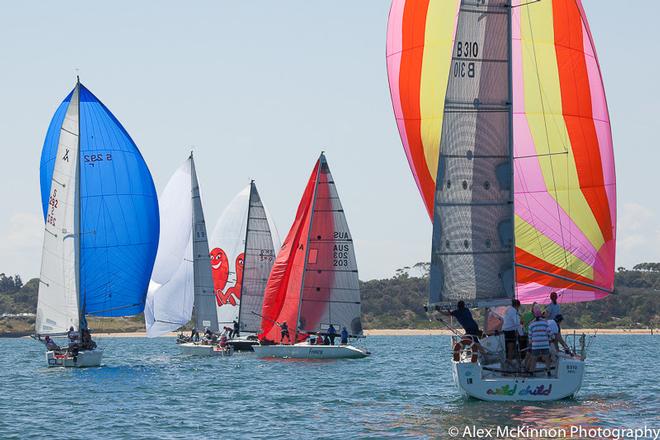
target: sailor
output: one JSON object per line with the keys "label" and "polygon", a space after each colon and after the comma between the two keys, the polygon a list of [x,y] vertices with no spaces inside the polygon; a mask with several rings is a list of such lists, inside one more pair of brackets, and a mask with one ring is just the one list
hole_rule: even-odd
{"label": "sailor", "polygon": [[558,297],[557,292],[551,292],[550,297],[551,303],[546,306],[546,318],[549,319],[555,320],[555,318],[561,314],[561,310],[560,306],[557,301]]}
{"label": "sailor", "polygon": [[191,341],[193,341],[197,332],[197,331],[195,327],[193,327],[191,331],[190,338]]}
{"label": "sailor", "polygon": [[460,300],[457,304],[457,309],[451,312],[447,311],[441,311],[441,313],[447,316],[451,316],[455,317],[464,330],[466,335],[472,336],[475,342],[478,342],[478,338],[481,334],[481,330],[480,330],[469,309],[465,305],[464,301]]}
{"label": "sailor", "polygon": [[506,357],[507,361],[512,361],[516,356],[518,344],[518,338],[522,331],[518,310],[520,307],[520,301],[514,298],[511,305],[506,309],[502,326],[502,330],[504,334],[506,347]]}
{"label": "sailor", "polygon": [[336,330],[332,324],[329,325],[327,332],[330,341],[330,345],[334,345],[335,338],[337,337],[337,333]]}
{"label": "sailor", "polygon": [[535,371],[537,360],[542,359],[545,364],[547,373],[549,374],[550,362],[550,351],[550,329],[546,320],[544,319],[543,314],[540,310],[535,310],[535,320],[529,324],[529,336],[531,344],[531,354],[528,358],[527,363],[527,370],[533,373]]}
{"label": "sailor", "polygon": [[559,351],[559,344],[561,344],[563,349],[567,354],[571,354],[570,348],[563,338],[560,332],[560,328],[559,324],[563,319],[561,315],[559,315],[554,319],[548,319],[548,325],[550,332],[550,336],[552,344],[551,353],[555,353]]}
{"label": "sailor", "polygon": [[67,333],[67,338],[69,339],[69,343],[75,343],[78,341],[79,337],[79,333],[75,331],[74,327],[72,325]]}
{"label": "sailor", "polygon": [[533,310],[537,307],[535,302],[530,309],[522,313],[520,317],[521,324],[523,331],[523,335],[519,336],[519,343],[521,358],[523,359],[527,356],[529,349],[529,333],[528,326],[535,318]]}
{"label": "sailor", "polygon": [[348,336],[349,338],[348,332],[345,326],[343,326],[341,331],[340,338],[340,344],[343,345],[347,345],[348,343]]}
{"label": "sailor", "polygon": [[50,336],[46,335],[48,336],[45,336],[44,342],[48,351],[59,351],[60,347],[56,344]]}
{"label": "sailor", "polygon": [[288,325],[286,322],[280,323],[276,322],[276,324],[280,327],[281,331],[281,342],[283,342],[285,337],[289,343],[291,342]]}
{"label": "sailor", "polygon": [[326,334],[323,339],[324,346],[325,345],[331,345],[329,336]]}
{"label": "sailor", "polygon": [[83,328],[81,334],[81,345],[83,349],[93,350],[97,346],[95,342],[91,339],[91,334],[88,328]]}
{"label": "sailor", "polygon": [[316,342],[315,340],[316,345],[323,345],[324,342],[322,334],[319,332],[316,337]]}
{"label": "sailor", "polygon": [[234,320],[233,321],[233,337],[239,337],[240,335],[240,328],[239,323],[236,319]]}
{"label": "sailor", "polygon": [[219,346],[224,349],[225,348],[227,347],[228,343],[228,339],[226,335],[222,335],[220,339]]}

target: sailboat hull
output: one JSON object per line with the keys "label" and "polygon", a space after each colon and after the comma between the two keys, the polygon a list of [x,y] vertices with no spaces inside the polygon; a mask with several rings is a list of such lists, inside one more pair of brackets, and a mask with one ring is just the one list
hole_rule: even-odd
{"label": "sailboat hull", "polygon": [[280,358],[303,359],[354,359],[367,357],[370,353],[368,351],[349,345],[341,345],[337,346],[325,345],[295,344],[297,345],[259,345],[252,347],[259,358]]}
{"label": "sailboat hull", "polygon": [[61,367],[74,368],[97,367],[101,365],[103,354],[103,350],[99,349],[92,350],[80,350],[77,355],[73,356],[67,353],[61,354],[49,350],[46,354],[46,358],[48,367]]}
{"label": "sailboat hull", "polygon": [[231,356],[234,350],[233,348],[225,349],[221,348],[217,345],[213,345],[190,342],[191,343],[183,343],[178,345],[183,354],[197,356]]}
{"label": "sailboat hull", "polygon": [[254,346],[260,344],[256,339],[252,339],[240,337],[238,338],[229,339],[228,344],[233,347],[235,351],[250,352],[254,351]]}
{"label": "sailboat hull", "polygon": [[452,361],[453,378],[456,385],[465,396],[487,401],[549,401],[558,400],[574,396],[579,390],[582,384],[584,369],[584,361],[573,358],[560,358],[557,367],[557,372],[551,377],[508,377],[493,373],[483,367],[480,363],[465,361]]}

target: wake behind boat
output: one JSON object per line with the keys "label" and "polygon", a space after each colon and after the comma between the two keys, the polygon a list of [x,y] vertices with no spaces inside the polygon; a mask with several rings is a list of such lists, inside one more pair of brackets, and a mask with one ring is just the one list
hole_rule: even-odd
{"label": "wake behind boat", "polygon": [[[560,292],[562,304],[602,299],[614,290],[616,191],[612,140],[605,94],[592,36],[580,0],[529,2],[523,0],[453,1],[439,2],[431,15],[428,4],[403,0],[393,2],[388,26],[387,53],[391,94],[404,149],[433,225],[429,306],[443,311],[463,299],[467,306],[489,308],[512,303],[514,297],[526,304],[548,302],[551,292]],[[504,361],[501,336],[493,335],[478,342],[491,351],[482,352],[472,339],[456,338],[452,363],[455,382],[463,393],[483,400],[554,400],[573,395],[579,390],[584,370],[584,356],[559,354],[539,371],[526,372],[522,366],[498,368]],[[548,356],[545,349],[532,346],[528,356]],[[516,330],[510,330],[510,340],[517,340]],[[424,29],[433,29],[433,36],[424,35]]]}
{"label": "wake behind boat", "polygon": [[[304,192],[293,224],[281,248],[273,267],[265,290],[261,318],[261,345],[253,347],[258,357],[320,359],[353,358],[366,357],[369,353],[348,344],[348,337],[362,337],[359,279],[353,242],[342,206],[325,156],[322,152],[314,168]],[[341,338],[341,346],[334,345],[334,338]],[[311,344],[312,339],[320,343]]]}
{"label": "wake behind boat", "polygon": [[[85,315],[107,317],[135,315],[142,312],[149,278],[158,244],[158,205],[151,175],[138,149],[125,130],[105,106],[78,81],[74,89],[57,110],[49,126],[41,157],[41,189],[45,227],[36,321],[36,339],[45,341],[47,366],[76,367],[101,366],[103,351],[92,341]],[[51,338],[68,337],[68,344],[61,347]]]}

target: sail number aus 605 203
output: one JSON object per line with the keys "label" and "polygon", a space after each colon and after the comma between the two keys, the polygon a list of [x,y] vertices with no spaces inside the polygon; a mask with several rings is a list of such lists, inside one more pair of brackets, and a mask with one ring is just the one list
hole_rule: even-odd
{"label": "sail number aus 605 203", "polygon": [[349,259],[349,251],[350,249],[348,244],[335,244],[333,248],[333,267],[347,267]]}
{"label": "sail number aus 605 203", "polygon": [[456,56],[457,60],[455,61],[452,70],[454,78],[475,78],[475,61],[462,61],[461,58],[472,59],[478,58],[479,50],[478,42],[464,41],[458,41],[456,44]]}

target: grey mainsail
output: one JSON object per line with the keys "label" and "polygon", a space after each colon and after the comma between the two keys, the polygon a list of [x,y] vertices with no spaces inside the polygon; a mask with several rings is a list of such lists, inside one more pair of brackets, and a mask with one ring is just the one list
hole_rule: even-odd
{"label": "grey mainsail", "polygon": [[275,257],[275,250],[273,246],[273,241],[267,214],[253,180],[250,187],[245,243],[243,277],[241,286],[239,320],[241,331],[252,333],[261,332],[261,319],[260,315],[262,306],[264,292]]}
{"label": "grey mainsail", "polygon": [[436,187],[431,266],[430,304],[445,304],[463,300],[473,305],[490,305],[506,302],[514,296],[514,250],[512,186],[512,168],[510,48],[510,0],[463,0],[460,7],[445,102]]}
{"label": "grey mainsail", "polygon": [[194,295],[194,306],[195,324],[198,330],[206,327],[215,332],[219,330],[215,299],[209,254],[209,248],[205,223],[196,171],[194,161],[191,152],[192,207],[193,247]]}

